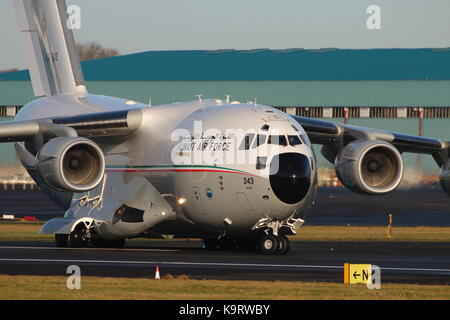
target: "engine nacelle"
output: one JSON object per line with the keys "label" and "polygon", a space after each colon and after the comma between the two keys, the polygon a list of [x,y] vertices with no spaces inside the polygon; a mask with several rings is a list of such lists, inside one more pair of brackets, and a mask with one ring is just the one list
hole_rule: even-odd
{"label": "engine nacelle", "polygon": [[403,163],[400,152],[392,145],[384,141],[378,140],[367,140],[363,141],[357,141],[349,144],[341,150],[336,159],[335,166],[337,176],[344,186],[354,192],[374,195],[381,194],[385,194],[395,189],[401,181],[403,173]]}
{"label": "engine nacelle", "polygon": [[61,190],[73,192],[86,192],[96,187],[101,181],[104,175],[105,169],[105,160],[102,150],[92,141],[88,139],[80,137],[58,137],[52,139],[45,144],[39,152],[37,169],[39,174],[49,186],[57,190]]}
{"label": "engine nacelle", "polygon": [[450,160],[449,160],[441,167],[440,172],[439,178],[442,189],[446,192],[449,197],[450,195]]}

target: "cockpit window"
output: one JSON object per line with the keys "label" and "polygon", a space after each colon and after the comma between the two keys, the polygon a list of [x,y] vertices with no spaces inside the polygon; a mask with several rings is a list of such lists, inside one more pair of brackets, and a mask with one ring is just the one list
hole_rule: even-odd
{"label": "cockpit window", "polygon": [[283,146],[287,146],[287,140],[285,136],[283,135],[270,135],[268,139],[268,144],[274,144]]}
{"label": "cockpit window", "polygon": [[301,145],[302,143],[299,136],[295,135],[289,135],[288,138],[289,143],[292,147],[293,146]]}
{"label": "cockpit window", "polygon": [[247,134],[245,135],[243,140],[240,146],[240,150],[249,150],[255,136],[255,134],[251,133],[253,134]]}
{"label": "cockpit window", "polygon": [[253,149],[257,147],[266,143],[267,136],[266,135],[258,134],[256,137],[256,138],[252,146],[252,150]]}
{"label": "cockpit window", "polygon": [[300,136],[302,140],[306,145],[311,146],[311,141],[310,141],[308,136],[305,134],[301,134]]}

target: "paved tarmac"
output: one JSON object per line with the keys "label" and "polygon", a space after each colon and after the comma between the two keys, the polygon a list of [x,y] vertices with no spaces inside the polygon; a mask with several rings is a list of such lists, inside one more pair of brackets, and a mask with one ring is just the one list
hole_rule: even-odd
{"label": "paved tarmac", "polygon": [[124,249],[103,249],[87,248],[79,249],[57,248],[51,243],[14,243],[6,242],[0,243],[0,274],[23,275],[66,275],[66,270],[69,265],[80,265],[82,275],[100,276],[153,278],[158,264],[162,277],[169,273],[174,276],[186,275],[194,279],[278,280],[299,281],[322,281],[343,282],[343,263],[365,263],[377,265],[381,268],[382,282],[441,284],[450,284],[450,243],[372,242],[293,242],[291,251],[286,255],[265,256],[255,252],[236,252],[213,251],[203,249],[200,241],[145,241],[127,243]]}
{"label": "paved tarmac", "polygon": [[[315,206],[305,220],[307,225],[386,225],[388,221],[388,214],[392,212],[394,219],[394,225],[399,226],[450,226],[450,198],[443,192],[438,183],[424,186],[407,189],[399,189],[387,195],[379,196],[367,196],[353,193],[344,188],[319,188]],[[13,191],[1,190],[0,195],[0,214],[8,213],[14,214],[18,217],[29,216],[35,216],[40,220],[47,220],[64,214],[63,210],[53,203],[45,194],[38,190],[30,191],[17,190]]]}
{"label": "paved tarmac", "polygon": [[[375,264],[381,267],[382,281],[397,282],[450,284],[450,243],[408,242],[293,242],[291,252],[286,256],[266,256],[251,252],[206,251],[200,241],[146,241],[128,243],[124,249],[69,249],[55,248],[53,243],[0,243],[0,274],[47,275],[66,275],[66,267],[73,264],[80,266],[84,275],[153,278],[156,265],[160,267],[162,276],[169,273],[175,276],[185,274],[192,278],[268,280],[343,281],[343,262]],[[436,184],[423,187],[397,190],[386,196],[365,196],[353,193],[343,188],[319,188],[316,206],[306,220],[307,225],[387,225],[389,212],[394,215],[394,226],[450,226],[450,199]],[[19,216],[31,215],[43,220],[62,215],[63,211],[56,206],[40,191],[16,191],[0,191],[0,213],[10,213]]]}

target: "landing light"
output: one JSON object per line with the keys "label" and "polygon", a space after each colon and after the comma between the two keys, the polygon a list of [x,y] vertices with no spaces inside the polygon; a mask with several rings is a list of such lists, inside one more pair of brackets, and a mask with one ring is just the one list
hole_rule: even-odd
{"label": "landing light", "polygon": [[178,201],[177,201],[179,205],[182,205],[187,201],[186,198],[182,198],[184,197],[180,198],[179,197]]}

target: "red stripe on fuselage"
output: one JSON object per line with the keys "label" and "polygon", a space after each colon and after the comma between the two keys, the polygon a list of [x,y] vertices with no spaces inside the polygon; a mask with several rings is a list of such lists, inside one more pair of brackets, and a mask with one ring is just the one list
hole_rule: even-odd
{"label": "red stripe on fuselage", "polygon": [[237,174],[254,176],[256,177],[257,176],[249,173],[248,173],[232,171],[216,170],[200,169],[161,169],[157,170],[151,169],[146,170],[144,169],[108,169],[105,171],[110,172],[209,172],[228,173],[232,173]]}

